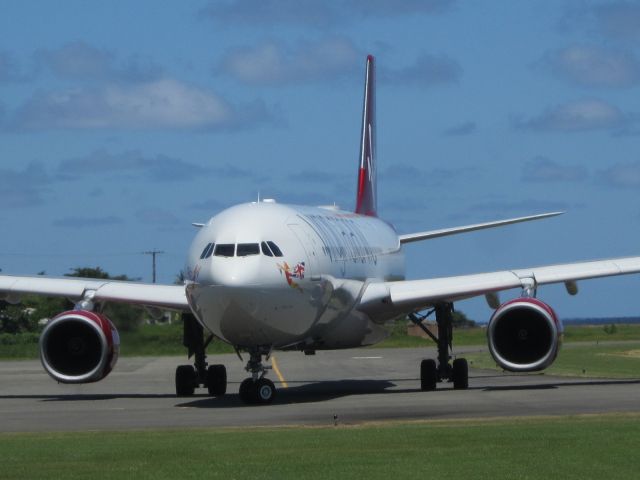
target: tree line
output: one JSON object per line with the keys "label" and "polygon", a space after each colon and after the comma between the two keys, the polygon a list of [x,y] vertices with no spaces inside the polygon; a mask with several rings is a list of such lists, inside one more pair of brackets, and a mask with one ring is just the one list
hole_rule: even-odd
{"label": "tree line", "polygon": [[[73,309],[74,303],[66,298],[58,297],[48,297],[37,295],[24,295],[19,304],[13,305],[5,301],[0,301],[0,333],[38,332],[42,329],[47,320],[64,311]],[[119,331],[131,331],[136,329],[145,321],[146,315],[144,309],[124,304],[107,303],[103,312],[115,325]],[[64,276],[71,277],[106,279],[130,281],[140,280],[123,275],[112,276],[100,267],[77,267]],[[38,275],[44,275],[43,271]]]}
{"label": "tree line", "polygon": [[[62,312],[73,309],[74,303],[66,298],[35,295],[26,295],[21,298],[20,303],[15,305],[10,304],[5,301],[0,301],[0,333],[7,333],[12,334],[26,332],[39,332],[43,328],[46,321]],[[123,332],[134,331],[150,317],[143,308],[120,303],[106,303],[103,312],[115,325],[118,330]],[[76,267],[69,273],[64,275],[68,277],[104,279],[127,281],[139,281],[139,278],[131,278],[126,275],[120,275],[112,276],[100,267]],[[476,326],[475,322],[467,318],[463,312],[456,310],[453,314],[453,328],[468,328]],[[180,271],[176,277],[176,284],[182,284],[184,280],[184,273]],[[395,328],[406,328],[406,318],[402,317],[403,322]],[[44,271],[39,274],[44,276]]]}

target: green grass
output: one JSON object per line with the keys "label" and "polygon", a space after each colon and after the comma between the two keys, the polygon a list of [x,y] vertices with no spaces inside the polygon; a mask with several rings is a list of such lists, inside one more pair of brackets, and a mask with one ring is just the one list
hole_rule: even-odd
{"label": "green grass", "polygon": [[[178,322],[170,325],[144,325],[132,332],[121,332],[121,356],[147,356],[184,355],[185,349],[182,345],[182,324]],[[633,341],[640,341],[640,325],[616,325],[615,333],[606,333],[604,326],[571,326],[565,328],[565,342]],[[38,357],[38,333],[23,333],[21,334],[0,334],[0,359],[34,359]],[[434,344],[431,340],[406,335],[406,322],[398,322],[390,327],[392,336],[374,347],[390,348],[421,347]],[[486,345],[486,330],[482,328],[470,328],[454,330],[454,346]],[[214,340],[207,349],[207,354],[226,353],[233,353],[233,348],[219,340]]]}
{"label": "green grass", "polygon": [[0,358],[5,359],[30,359],[38,357],[38,346],[39,334],[37,333],[30,332],[16,334],[0,333]]}
{"label": "green grass", "polygon": [[636,451],[640,441],[640,415],[625,415],[487,420],[368,425],[348,427],[195,430],[14,434],[0,434],[0,479],[43,478],[70,479],[148,478],[159,479],[191,478],[258,479],[264,478],[295,479],[357,478],[380,479],[396,478],[499,479],[574,479],[597,478],[636,479],[640,469],[640,457]]}
{"label": "green grass", "polygon": [[[626,342],[622,344],[598,344],[594,343],[582,344],[578,343],[565,346],[561,350],[557,359],[551,367],[545,370],[545,374],[584,377],[622,378],[640,378],[640,342]],[[488,352],[473,354],[465,355],[472,367],[478,368],[499,369]],[[635,352],[635,356],[624,355],[625,352]]]}
{"label": "green grass", "polygon": [[[184,355],[186,350],[182,343],[183,328],[182,323],[178,322],[168,325],[142,325],[136,331],[120,332],[121,342],[120,356],[155,356]],[[34,359],[39,357],[38,346],[39,333],[22,333],[20,334],[0,334],[0,359]],[[231,346],[219,340],[214,339],[210,344],[207,350],[207,354],[226,353],[235,352]]]}
{"label": "green grass", "polygon": [[[640,324],[616,324],[614,333],[606,333],[611,330],[609,325],[591,326],[565,326],[564,337],[564,342],[592,342],[615,341],[640,341]],[[406,335],[406,322],[398,322],[391,327],[391,336],[375,347],[399,348],[404,347],[419,347],[433,343],[430,339]],[[477,328],[454,329],[454,345],[458,346],[481,345],[487,345],[486,328],[475,327]]]}
{"label": "green grass", "polygon": [[616,324],[613,332],[611,332],[611,325],[585,326],[577,326],[573,325],[565,327],[564,338],[565,342],[584,342],[619,341],[640,341],[640,324]]}
{"label": "green grass", "polygon": [[[144,325],[135,331],[131,332],[123,332],[121,335],[121,355],[126,356],[139,356],[184,355],[186,350],[182,343],[183,337],[183,327],[181,322],[177,322],[170,325]],[[207,349],[207,354],[230,353],[234,352],[233,347],[215,338],[209,345]]]}
{"label": "green grass", "polygon": [[[374,348],[397,348],[420,347],[435,345],[431,339],[406,335],[406,322],[400,322],[390,327],[391,335],[387,339],[380,343],[375,345]],[[454,339],[455,345],[461,346],[476,345],[481,345],[486,344],[486,329],[479,328],[474,328],[458,329],[454,330]]]}

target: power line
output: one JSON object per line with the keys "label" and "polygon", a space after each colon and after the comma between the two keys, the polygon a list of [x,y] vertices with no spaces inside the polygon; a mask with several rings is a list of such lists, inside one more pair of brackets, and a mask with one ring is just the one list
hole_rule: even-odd
{"label": "power line", "polygon": [[156,256],[165,253],[164,251],[160,251],[154,249],[154,250],[143,252],[142,253],[147,255],[151,255],[152,257],[152,283],[156,283]]}

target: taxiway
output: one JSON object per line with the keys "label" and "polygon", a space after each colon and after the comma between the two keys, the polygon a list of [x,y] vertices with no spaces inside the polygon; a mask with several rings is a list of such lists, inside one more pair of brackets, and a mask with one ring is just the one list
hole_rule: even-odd
{"label": "taxiway", "polygon": [[365,349],[321,352],[308,357],[298,352],[277,352],[277,367],[288,387],[284,389],[275,372],[268,374],[280,389],[272,406],[246,406],[238,399],[238,385],[246,376],[242,362],[234,355],[209,356],[209,363],[225,363],[229,379],[228,394],[220,398],[210,398],[203,393],[189,398],[177,398],[174,394],[174,372],[177,365],[187,363],[183,357],[154,357],[121,358],[113,373],[102,382],[82,385],[59,385],[46,375],[38,361],[0,361],[0,428],[2,432],[104,430],[238,426],[315,425],[351,424],[370,421],[584,414],[640,411],[640,380],[611,380],[556,377],[545,375],[517,375],[471,369],[469,390],[453,390],[451,384],[441,384],[436,392],[419,391],[418,368],[420,359],[435,356],[435,351],[426,348],[414,349]]}

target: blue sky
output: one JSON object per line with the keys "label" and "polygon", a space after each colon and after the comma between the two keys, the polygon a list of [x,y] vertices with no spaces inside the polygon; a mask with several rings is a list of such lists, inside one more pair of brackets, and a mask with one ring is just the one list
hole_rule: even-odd
{"label": "blue sky", "polygon": [[[159,257],[159,281],[170,283],[183,264],[185,253],[195,232],[190,222],[204,221],[227,206],[269,196],[283,203],[338,204],[350,210],[354,202],[365,55],[372,52],[377,57],[377,86],[379,199],[381,214],[404,233],[555,210],[566,210],[564,217],[410,245],[407,251],[410,279],[609,257],[640,254],[640,2],[550,1],[472,2],[458,0],[313,2],[309,0],[45,2],[0,0],[0,192],[2,232],[0,262],[3,273],[64,275],[72,267],[99,265],[111,273],[151,280],[151,260],[139,252],[155,248],[167,252]],[[539,297],[550,302],[562,317],[638,315],[638,276],[580,283],[581,294],[570,298],[561,287],[542,288]],[[486,320],[491,312],[481,299],[457,305],[477,320]]]}

